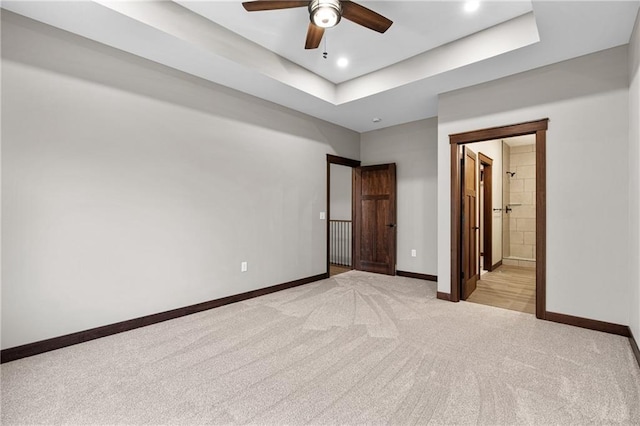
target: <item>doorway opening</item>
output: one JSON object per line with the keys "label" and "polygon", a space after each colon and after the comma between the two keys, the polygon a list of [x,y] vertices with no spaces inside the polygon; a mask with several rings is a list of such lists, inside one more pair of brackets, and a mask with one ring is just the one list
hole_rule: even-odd
{"label": "doorway opening", "polygon": [[[545,319],[546,313],[546,134],[548,119],[450,135],[451,155],[451,302],[471,298],[479,283],[490,278],[503,282],[493,284],[498,286],[516,282],[521,278],[512,269],[519,272],[526,267],[519,262],[530,262],[530,270],[534,275],[535,313],[537,318]],[[534,150],[528,157],[534,156],[536,162],[522,169],[521,177],[524,181],[516,183],[525,185],[524,179],[533,178],[534,182],[528,182],[527,189],[535,189],[528,195],[519,194],[512,199],[504,197],[504,188],[497,189],[498,178],[492,181],[492,202],[487,203],[487,160],[491,159],[492,177],[497,177],[502,162],[495,163],[496,157],[504,157],[502,144],[492,150],[498,155],[488,155],[487,141],[499,141],[531,134]],[[508,259],[504,256],[505,224],[507,220],[514,230],[523,234],[514,234],[514,238],[519,244],[522,235],[522,247],[514,248],[514,252],[524,256],[526,250],[531,250],[531,259],[519,256],[515,259]],[[481,166],[483,183],[480,197],[482,201],[482,238],[477,238],[479,214],[476,217],[477,202],[470,197],[473,193],[472,187],[478,194],[480,186],[469,178],[472,174],[476,180],[479,175]],[[488,159],[477,159],[472,168],[466,160],[473,157],[473,144],[483,141],[482,151]],[[475,253],[479,253],[478,247],[483,252],[483,269],[491,268],[490,272],[481,276],[480,282],[472,276],[480,270],[480,262]],[[486,257],[487,251],[487,221],[490,216],[492,223],[491,261]],[[534,212],[535,217],[505,217],[520,206],[517,216]],[[531,197],[532,205],[525,206],[515,200],[528,201],[527,197]],[[507,171],[513,174],[513,170],[504,170],[499,173],[507,178]],[[528,244],[523,244],[526,231]],[[513,247],[509,241],[509,251]],[[506,168],[513,168],[513,163]]]}
{"label": "doorway opening", "polygon": [[354,208],[352,203],[354,194],[353,185],[353,168],[360,166],[359,161],[327,154],[327,275],[334,276],[352,270],[354,266],[353,259],[354,233],[353,222]]}
{"label": "doorway opening", "polygon": [[396,163],[361,166],[359,161],[327,154],[327,246],[326,254],[327,276],[332,276],[354,269],[370,272],[395,275],[396,271]]}
{"label": "doorway opening", "polygon": [[[481,254],[477,260],[480,264],[478,279],[474,291],[470,294],[465,294],[462,298],[468,301],[528,313],[535,314],[535,135],[526,135],[517,137],[465,144],[464,149],[477,151],[478,162],[478,182],[479,250]],[[492,194],[496,191],[495,200]],[[495,162],[496,173],[493,172]],[[494,239],[496,247],[493,251]]]}

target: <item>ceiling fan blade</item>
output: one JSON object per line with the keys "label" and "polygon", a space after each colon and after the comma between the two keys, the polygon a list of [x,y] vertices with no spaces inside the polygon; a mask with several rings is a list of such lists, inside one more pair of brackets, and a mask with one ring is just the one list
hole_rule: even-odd
{"label": "ceiling fan blade", "polygon": [[243,7],[249,12],[258,11],[272,10],[292,8],[303,7],[308,7],[310,1],[291,1],[269,0],[256,0],[254,1],[246,1],[242,3]]}
{"label": "ceiling fan blade", "polygon": [[305,49],[314,49],[318,47],[322,39],[324,32],[324,28],[316,26],[312,23],[309,23],[305,45]]}
{"label": "ceiling fan blade", "polygon": [[345,0],[341,1],[342,7],[342,17],[343,17],[353,22],[378,32],[383,33],[392,25],[393,21],[369,9],[354,2]]}

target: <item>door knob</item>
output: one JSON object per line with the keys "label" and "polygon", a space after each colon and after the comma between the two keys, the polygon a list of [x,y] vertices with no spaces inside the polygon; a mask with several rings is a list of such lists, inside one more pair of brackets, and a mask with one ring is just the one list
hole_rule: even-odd
{"label": "door knob", "polygon": [[392,228],[396,226],[396,224],[388,224],[387,226]]}
{"label": "door knob", "polygon": [[476,226],[477,227],[473,227],[473,230],[479,230],[480,228]]}

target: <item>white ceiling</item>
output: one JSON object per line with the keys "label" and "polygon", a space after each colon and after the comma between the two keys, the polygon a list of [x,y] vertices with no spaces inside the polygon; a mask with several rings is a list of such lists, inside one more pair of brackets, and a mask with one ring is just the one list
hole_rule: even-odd
{"label": "white ceiling", "polygon": [[[260,45],[334,83],[340,83],[380,69],[416,55],[527,13],[533,9],[530,1],[498,2],[487,2],[475,13],[464,12],[464,2],[452,1],[423,2],[413,1],[360,1],[362,5],[396,22],[384,35],[365,28],[345,19],[336,27],[326,30],[323,41],[318,49],[304,50],[304,44],[309,18],[307,7],[247,13],[239,1],[204,1],[174,0],[179,4]],[[336,60],[341,57],[348,58],[350,65],[344,69],[337,67]],[[328,57],[324,60],[325,42]]]}
{"label": "white ceiling", "polygon": [[[363,5],[395,21],[386,34],[379,34],[346,20],[326,32],[328,59],[322,59],[323,43],[318,50],[303,49],[308,17],[305,8],[247,13],[239,1],[96,1],[2,1],[3,8],[208,80],[224,85],[360,132],[435,116],[439,94],[628,43],[640,4],[640,0],[618,1],[482,1],[477,14],[465,14],[462,1],[359,1]],[[336,68],[335,59],[344,55],[351,61],[347,69]],[[371,121],[375,116],[383,119],[378,124]]]}

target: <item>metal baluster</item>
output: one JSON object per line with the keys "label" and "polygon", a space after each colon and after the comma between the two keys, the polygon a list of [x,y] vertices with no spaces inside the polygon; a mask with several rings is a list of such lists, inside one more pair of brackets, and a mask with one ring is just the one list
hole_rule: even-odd
{"label": "metal baluster", "polygon": [[338,241],[338,264],[341,264],[341,252],[342,246],[341,248],[342,229],[342,222],[339,222],[338,225],[339,232]]}
{"label": "metal baluster", "polygon": [[352,262],[352,256],[351,249],[352,243],[351,245],[352,229],[351,227],[352,225],[350,221],[348,224],[348,228],[347,249],[347,254],[348,252],[347,261],[347,266],[351,266]]}
{"label": "metal baluster", "polygon": [[345,223],[343,221],[340,225],[341,232],[342,234],[340,237],[340,264],[343,265],[344,265],[344,227]]}
{"label": "metal baluster", "polygon": [[332,263],[335,263],[335,222],[333,222],[332,225],[332,251]]}

